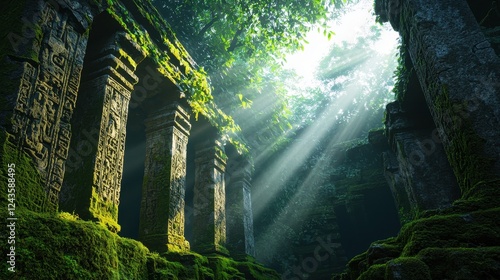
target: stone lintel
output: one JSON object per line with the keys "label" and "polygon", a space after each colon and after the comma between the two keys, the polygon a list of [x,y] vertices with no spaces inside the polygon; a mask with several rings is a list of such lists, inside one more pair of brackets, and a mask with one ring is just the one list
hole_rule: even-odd
{"label": "stone lintel", "polygon": [[112,54],[109,54],[105,56],[92,61],[88,64],[88,68],[84,70],[91,72],[85,76],[85,80],[90,80],[104,75],[108,75],[112,77],[118,81],[129,90],[132,91],[135,84],[137,84],[139,80],[137,76],[133,72],[133,70],[129,67],[121,60]]}
{"label": "stone lintel", "polygon": [[190,121],[190,116],[187,111],[178,103],[172,103],[174,104],[167,105],[149,114],[150,115],[146,122],[147,124],[146,129],[146,133],[151,133],[156,130],[174,127],[180,132],[186,136],[190,135],[191,126]]}
{"label": "stone lintel", "polygon": [[199,146],[196,152],[196,162],[208,164],[212,167],[217,168],[221,172],[225,172],[226,164],[226,156],[224,152],[224,149],[221,143],[217,140],[214,141],[216,142],[212,143],[208,141]]}

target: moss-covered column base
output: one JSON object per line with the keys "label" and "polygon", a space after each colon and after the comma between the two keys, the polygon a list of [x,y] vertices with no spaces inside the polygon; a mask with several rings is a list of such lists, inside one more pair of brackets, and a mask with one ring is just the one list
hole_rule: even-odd
{"label": "moss-covered column base", "polygon": [[226,233],[225,182],[224,175],[226,164],[226,156],[220,142],[216,140],[210,139],[197,147],[196,158],[196,168],[194,196],[194,240],[193,249],[198,252],[203,253],[216,253],[228,255],[228,251],[225,247],[226,243]]}
{"label": "moss-covered column base", "polygon": [[86,61],[77,106],[72,124],[75,131],[72,139],[70,157],[67,164],[65,186],[62,195],[62,207],[65,211],[74,212],[84,219],[94,219],[104,224],[112,231],[117,232],[120,228],[118,224],[118,209],[123,167],[123,163],[128,106],[134,84],[138,82],[138,78],[133,73],[137,62],[144,57],[139,47],[131,42],[125,33],[115,33],[106,40],[102,41],[90,40]]}
{"label": "moss-covered column base", "polygon": [[255,245],[253,231],[253,215],[251,201],[251,166],[247,159],[241,158],[231,158],[229,174],[229,180],[226,191],[227,197],[226,202],[227,236],[227,248],[230,252],[231,256],[236,259],[243,259],[248,256],[255,257]]}
{"label": "moss-covered column base", "polygon": [[189,250],[189,244],[184,237],[185,180],[186,172],[186,161],[188,137],[191,126],[189,122],[189,115],[181,105],[174,103],[152,112],[145,122],[146,128],[146,155],[144,177],[142,189],[142,195],[139,232],[139,239],[150,249],[158,252],[171,251],[182,251]]}

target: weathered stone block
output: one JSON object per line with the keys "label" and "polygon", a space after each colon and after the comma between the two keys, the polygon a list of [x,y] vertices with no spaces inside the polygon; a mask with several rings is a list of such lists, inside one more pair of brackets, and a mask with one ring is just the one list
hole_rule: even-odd
{"label": "weathered stone block", "polygon": [[226,156],[220,142],[213,139],[209,139],[199,146],[196,155],[196,168],[194,198],[194,240],[193,248],[202,253],[213,253],[228,254],[226,247],[226,205],[225,182],[224,175],[226,164]]}
{"label": "weathered stone block", "polygon": [[19,41],[12,41],[13,56],[22,62],[17,64],[22,71],[19,82],[19,86],[10,124],[6,124],[14,135],[19,149],[24,149],[32,158],[42,178],[48,198],[40,208],[51,210],[57,209],[59,194],[64,178],[65,164],[68,154],[71,131],[70,121],[76,101],[86,44],[88,38],[74,18],[72,11],[59,9],[43,1],[36,1],[29,9],[30,19],[24,18],[24,28],[29,28],[34,33],[29,36],[19,37]]}
{"label": "weathered stone block", "polygon": [[190,126],[188,113],[179,104],[175,103],[158,111],[150,113],[150,117],[145,121],[146,127],[146,155],[145,168],[142,192],[141,213],[139,229],[139,239],[152,250],[159,251],[170,251],[189,250],[189,244],[184,237],[184,221],[186,160],[187,146]]}
{"label": "weathered stone block", "polygon": [[255,244],[253,232],[253,217],[251,199],[251,166],[249,162],[242,158],[237,159],[230,159],[231,163],[231,170],[229,170],[229,181],[226,190],[226,211],[227,233],[227,248],[233,258],[244,258],[247,256],[255,257]]}
{"label": "weathered stone block", "polygon": [[72,125],[76,131],[71,142],[71,158],[67,164],[67,178],[63,195],[62,206],[66,211],[74,211],[84,218],[89,219],[95,219],[103,223],[113,231],[119,231],[118,218],[118,209],[123,167],[123,162],[128,106],[133,86],[138,80],[131,69],[118,58],[128,51],[139,52],[138,46],[129,41],[124,33],[113,33],[102,45],[93,45],[88,56],[94,58],[86,62],[80,90],[80,96]]}

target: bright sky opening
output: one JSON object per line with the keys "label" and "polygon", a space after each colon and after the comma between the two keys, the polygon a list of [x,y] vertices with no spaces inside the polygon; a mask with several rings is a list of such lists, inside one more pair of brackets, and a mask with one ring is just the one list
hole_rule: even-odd
{"label": "bright sky opening", "polygon": [[[340,44],[343,42],[353,43],[357,38],[365,35],[370,32],[370,28],[375,22],[375,18],[373,10],[373,5],[371,0],[362,0],[355,4],[347,7],[347,11],[335,21],[331,21],[330,28],[336,33],[330,40],[316,29],[312,30],[305,38],[310,43],[305,45],[304,51],[299,52],[289,55],[285,67],[296,71],[296,73],[310,83],[313,84],[315,79],[314,74],[320,61],[328,52],[334,44]],[[381,55],[388,55],[397,47],[399,34],[385,24],[379,40],[374,44],[373,49]]]}

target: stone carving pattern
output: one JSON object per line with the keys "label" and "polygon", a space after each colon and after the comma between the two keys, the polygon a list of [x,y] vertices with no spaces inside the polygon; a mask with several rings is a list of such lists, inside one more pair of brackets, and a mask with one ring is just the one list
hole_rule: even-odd
{"label": "stone carving pattern", "polygon": [[215,233],[215,239],[216,237],[215,243],[224,246],[226,242],[226,228],[225,205],[225,194],[224,173],[215,168],[214,173],[215,180],[214,199],[214,210],[213,208],[214,213]]}
{"label": "stone carving pattern", "polygon": [[173,127],[173,140],[172,146],[173,146],[171,166],[170,189],[170,201],[175,203],[169,203],[169,217],[168,230],[169,234],[180,236],[184,236],[184,209],[186,165],[186,156],[188,137],[182,133],[177,128]]}
{"label": "stone carving pattern", "polygon": [[[226,246],[226,225],[225,192],[225,184],[224,175],[225,163],[217,157],[218,149],[214,147],[200,151],[197,155],[197,160],[194,199],[194,203],[195,213],[194,211],[195,225],[194,231],[196,244],[202,250],[220,250],[222,246]],[[206,248],[208,244],[213,244],[216,248]]]}
{"label": "stone carving pattern", "polygon": [[112,77],[107,77],[104,89],[104,102],[100,130],[100,134],[96,159],[96,175],[93,179],[93,183],[97,188],[98,195],[107,202],[111,202],[118,206],[119,198],[121,184],[126,131],[126,123],[128,112],[128,104],[131,92],[118,83]]}
{"label": "stone carving pattern", "polygon": [[70,120],[76,101],[85,48],[87,39],[74,30],[67,16],[60,14],[47,5],[41,13],[41,25],[44,35],[41,45],[34,44],[33,50],[39,53],[39,64],[35,67],[29,63],[24,63],[24,72],[20,82],[20,88],[12,120],[14,134],[18,137],[18,144],[26,150],[32,157],[47,187],[48,206],[39,201],[40,208],[55,209],[58,203],[58,196],[62,184],[64,173],[64,164],[68,155],[69,143],[71,136]]}

